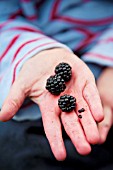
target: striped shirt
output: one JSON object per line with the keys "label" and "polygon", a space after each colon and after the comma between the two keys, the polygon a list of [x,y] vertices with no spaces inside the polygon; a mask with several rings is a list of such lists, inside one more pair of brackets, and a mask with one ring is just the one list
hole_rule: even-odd
{"label": "striped shirt", "polygon": [[[19,72],[19,71],[26,60],[31,57],[43,50],[58,47],[62,47],[71,50],[76,54],[80,56],[83,61],[94,63],[103,66],[113,66],[113,0],[48,0],[0,0],[0,109],[6,97],[10,90],[10,88]],[[35,113],[37,113],[39,109],[37,105],[36,105],[28,99],[26,99],[23,105],[14,118],[15,120],[36,119],[42,115]]]}

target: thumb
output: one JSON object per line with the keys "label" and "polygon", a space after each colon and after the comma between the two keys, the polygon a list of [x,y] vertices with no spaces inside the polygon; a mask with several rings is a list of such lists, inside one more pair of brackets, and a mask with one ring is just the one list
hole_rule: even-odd
{"label": "thumb", "polygon": [[10,120],[16,113],[19,109],[23,103],[25,99],[26,96],[24,90],[20,84],[16,81],[15,81],[11,88],[11,89],[8,95],[3,104],[0,114],[0,121],[4,121],[3,122]]}

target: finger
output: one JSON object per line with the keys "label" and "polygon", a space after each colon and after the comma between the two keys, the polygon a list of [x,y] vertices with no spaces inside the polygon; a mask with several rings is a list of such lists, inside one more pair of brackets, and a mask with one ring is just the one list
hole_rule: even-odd
{"label": "finger", "polygon": [[85,155],[89,153],[90,153],[91,149],[91,148],[85,137],[84,133],[81,126],[77,116],[73,110],[71,113],[62,112],[61,114],[61,118],[64,128],[66,132],[70,138],[71,140],[78,152],[79,153],[83,155]]}
{"label": "finger", "polygon": [[105,106],[104,104],[103,109],[104,107],[104,113],[105,117],[104,115],[104,120],[98,124],[98,127],[100,135],[100,142],[98,143],[104,143],[105,142],[109,131],[111,127],[113,122],[113,117],[112,110],[109,106]]}
{"label": "finger", "polygon": [[[99,138],[100,139],[98,130],[97,125],[91,113],[87,104],[83,98],[82,97],[78,97],[77,105],[76,107],[76,111],[77,115],[81,115],[81,118],[79,120],[84,130],[84,132],[86,136],[88,142],[92,144],[95,144],[99,142]],[[79,114],[79,110],[81,110],[81,108],[84,108],[84,112],[80,113]]]}
{"label": "finger", "polygon": [[83,96],[87,103],[94,118],[97,122],[98,122],[102,121],[104,117],[103,110],[101,102],[98,91],[95,84],[88,83],[84,88],[83,92]]}
{"label": "finger", "polygon": [[9,120],[14,116],[21,106],[24,101],[25,97],[26,97],[23,89],[22,89],[20,84],[15,81],[11,88],[10,92],[7,97],[6,100],[5,100],[0,113],[0,121],[4,121],[4,122]]}
{"label": "finger", "polygon": [[66,152],[64,144],[62,137],[61,122],[60,124],[59,115],[59,110],[57,106],[57,103],[54,102],[55,99],[52,97],[48,97],[46,98],[45,96],[44,101],[43,103],[43,100],[40,104],[40,107],[42,115],[42,117],[45,133],[49,142],[51,149],[54,155],[57,160],[64,160],[66,157]]}

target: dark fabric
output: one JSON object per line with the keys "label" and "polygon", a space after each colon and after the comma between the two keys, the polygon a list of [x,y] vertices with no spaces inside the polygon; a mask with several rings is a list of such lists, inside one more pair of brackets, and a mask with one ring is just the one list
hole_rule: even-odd
{"label": "dark fabric", "polygon": [[105,144],[101,145],[96,145],[92,147],[92,151],[90,155],[84,156],[79,155],[76,151],[73,145],[66,134],[63,131],[63,136],[65,143],[65,144],[67,151],[67,159],[64,161],[60,162],[56,160],[55,159],[51,151],[47,140],[45,136],[41,120],[34,121],[16,122],[14,120],[10,120],[10,121],[4,123],[0,122],[0,170],[80,170],[84,169],[97,170],[112,170],[113,168],[113,127],[111,130],[108,136],[107,142]]}

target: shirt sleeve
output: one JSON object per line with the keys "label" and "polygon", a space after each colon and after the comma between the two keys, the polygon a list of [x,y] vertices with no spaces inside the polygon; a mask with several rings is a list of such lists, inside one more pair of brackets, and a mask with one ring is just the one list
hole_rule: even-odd
{"label": "shirt sleeve", "polygon": [[25,61],[32,57],[41,51],[49,49],[58,47],[65,48],[71,51],[68,47],[58,42],[43,34],[40,29],[31,24],[25,20],[23,19],[18,19],[14,20],[9,20],[1,23],[0,26],[0,94],[0,106],[1,108],[2,104],[6,97],[10,89],[10,88],[19,72]]}
{"label": "shirt sleeve", "polygon": [[113,23],[110,28],[103,33],[98,40],[98,41],[94,47],[93,45],[93,48],[87,52],[80,58],[84,59],[82,60],[88,63],[94,63],[102,66],[113,67]]}

